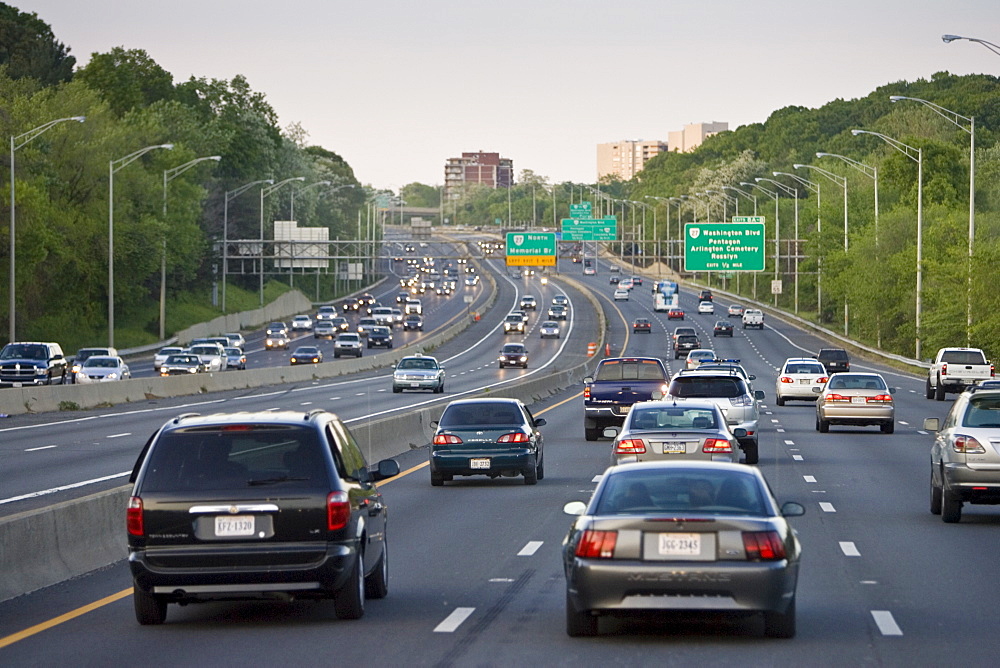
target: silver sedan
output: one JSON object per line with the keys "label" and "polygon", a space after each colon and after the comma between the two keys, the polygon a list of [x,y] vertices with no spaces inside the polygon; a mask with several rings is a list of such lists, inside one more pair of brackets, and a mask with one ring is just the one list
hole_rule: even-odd
{"label": "silver sedan", "polygon": [[108,382],[124,380],[131,378],[130,368],[119,356],[91,356],[85,361],[76,375],[75,383],[82,384]]}
{"label": "silver sedan", "polygon": [[889,434],[894,433],[894,403],[892,395],[894,388],[889,388],[882,376],[876,373],[845,372],[832,374],[823,388],[816,387],[812,390],[818,395],[816,410],[816,430],[822,433],[828,432],[831,424],[859,426],[870,425],[879,425],[882,433]]}
{"label": "silver sedan", "polygon": [[725,417],[715,403],[710,401],[690,401],[680,405],[673,401],[650,401],[636,404],[629,413],[620,431],[617,427],[606,428],[604,435],[615,439],[612,455],[612,465],[636,462],[674,460],[693,460],[739,462],[741,452],[737,439],[747,437],[746,429],[730,430]]}

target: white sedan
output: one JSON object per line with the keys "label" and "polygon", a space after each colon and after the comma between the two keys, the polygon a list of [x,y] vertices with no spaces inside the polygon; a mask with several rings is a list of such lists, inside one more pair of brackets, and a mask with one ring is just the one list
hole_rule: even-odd
{"label": "white sedan", "polygon": [[698,306],[697,311],[700,314],[714,314],[714,302],[710,301],[701,301]]}
{"label": "white sedan", "polygon": [[785,362],[776,380],[775,392],[777,405],[782,406],[790,399],[815,401],[825,385],[829,376],[822,363],[814,358],[788,358]]}
{"label": "white sedan", "polygon": [[293,318],[291,326],[293,330],[311,330],[313,327],[313,321],[311,317],[307,315],[298,315]]}
{"label": "white sedan", "polygon": [[97,383],[123,380],[131,378],[129,367],[119,356],[91,356],[85,361],[76,375],[75,382],[79,384]]}
{"label": "white sedan", "polygon": [[613,297],[615,301],[622,301],[620,300],[629,301],[629,294],[630,294],[628,289],[619,288],[615,290]]}

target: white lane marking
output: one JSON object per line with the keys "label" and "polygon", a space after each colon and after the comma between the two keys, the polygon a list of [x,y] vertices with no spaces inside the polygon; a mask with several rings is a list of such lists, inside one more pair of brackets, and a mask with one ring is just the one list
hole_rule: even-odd
{"label": "white lane marking", "polygon": [[793,460],[798,461],[803,461],[803,457],[800,455],[792,455]]}
{"label": "white lane marking", "polygon": [[771,422],[774,423],[778,423],[781,421],[778,419],[771,419]]}
{"label": "white lane marking", "polygon": [[475,608],[469,607],[458,607],[453,612],[434,628],[434,632],[439,633],[449,633],[453,632],[474,612]]}
{"label": "white lane marking", "polygon": [[908,422],[900,420],[901,421],[897,421],[899,425],[904,425],[908,426],[909,424]]}
{"label": "white lane marking", "polygon": [[543,544],[543,541],[529,541],[517,554],[517,556],[533,556],[537,551]]}
{"label": "white lane marking", "polygon": [[815,477],[811,475],[804,475],[803,478],[805,482],[810,483],[816,483],[817,481]]}
{"label": "white lane marking", "polygon": [[106,436],[106,438],[111,439],[130,436],[133,434],[129,432],[130,433],[124,433],[114,434]]}
{"label": "white lane marking", "polygon": [[342,398],[340,397],[329,397],[328,401],[334,401],[339,400]]}
{"label": "white lane marking", "polygon": [[794,445],[794,441],[792,440],[784,440],[784,444],[789,445]]}
{"label": "white lane marking", "polygon": [[845,556],[855,557],[856,556],[861,556],[854,542],[848,541],[840,541],[839,544],[840,548]]}
{"label": "white lane marking", "polygon": [[819,505],[823,512],[835,513],[836,511],[832,503],[826,502],[820,502]]}
{"label": "white lane marking", "polygon": [[305,406],[312,405],[313,402],[301,402],[300,404],[301,406]]}
{"label": "white lane marking", "polygon": [[765,411],[765,415],[771,415],[774,413],[771,411]]}
{"label": "white lane marking", "polygon": [[50,449],[58,447],[57,445],[49,445],[47,446],[42,446],[33,448],[29,448],[24,451],[26,452],[31,452],[43,450]]}
{"label": "white lane marking", "polygon": [[918,430],[917,433],[921,435],[928,435],[929,432],[922,430]]}
{"label": "white lane marking", "polygon": [[388,391],[384,388],[377,390],[378,393],[382,393]]}
{"label": "white lane marking", "polygon": [[515,581],[514,579],[510,578],[492,578],[487,581],[493,583],[511,583]]}
{"label": "white lane marking", "polygon": [[789,448],[789,451],[792,452],[799,452],[802,451],[798,448]]}
{"label": "white lane marking", "polygon": [[869,585],[875,585],[879,583],[875,580],[863,580],[859,582],[862,584]]}
{"label": "white lane marking", "polygon": [[786,430],[783,428],[779,428],[776,428],[776,432],[780,433],[784,433]]}
{"label": "white lane marking", "polygon": [[126,472],[115,474],[94,479],[75,483],[45,490],[38,491],[18,496],[0,500],[0,505],[4,504],[51,494],[105,481],[131,475],[131,470]]}
{"label": "white lane marking", "polygon": [[600,482],[602,478],[602,474],[598,474],[593,477],[591,482],[595,483],[599,483]]}
{"label": "white lane marking", "polygon": [[365,392],[362,392],[360,393],[356,393],[355,396],[364,396],[369,393]]}
{"label": "white lane marking", "polygon": [[878,610],[872,610],[871,613],[883,636],[902,636],[903,632],[895,621],[890,611]]}

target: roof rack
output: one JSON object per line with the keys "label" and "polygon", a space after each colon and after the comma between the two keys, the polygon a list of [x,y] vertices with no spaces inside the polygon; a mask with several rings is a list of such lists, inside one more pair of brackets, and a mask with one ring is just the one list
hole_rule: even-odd
{"label": "roof rack", "polygon": [[174,418],[173,422],[176,424],[185,419],[199,416],[202,414],[195,412],[191,412],[185,413],[179,415]]}

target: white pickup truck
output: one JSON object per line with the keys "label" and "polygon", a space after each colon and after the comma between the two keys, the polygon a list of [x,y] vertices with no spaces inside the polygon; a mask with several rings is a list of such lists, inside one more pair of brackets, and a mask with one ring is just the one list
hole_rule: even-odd
{"label": "white pickup truck", "polygon": [[940,349],[937,353],[928,373],[925,389],[927,399],[944,400],[947,392],[957,393],[977,383],[994,377],[994,368],[981,349],[975,348],[949,347]]}
{"label": "white pickup truck", "polygon": [[760,329],[764,329],[764,313],[758,309],[745,309],[742,316],[742,325],[743,329],[747,329],[748,327],[752,327]]}

